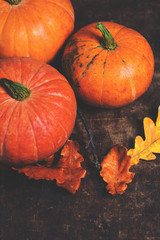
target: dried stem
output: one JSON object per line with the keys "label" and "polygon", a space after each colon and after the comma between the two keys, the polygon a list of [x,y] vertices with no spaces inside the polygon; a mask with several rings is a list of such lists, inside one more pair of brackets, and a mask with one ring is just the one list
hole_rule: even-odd
{"label": "dried stem", "polygon": [[96,150],[95,145],[93,139],[93,138],[90,127],[88,125],[84,117],[83,116],[83,115],[79,107],[78,106],[77,111],[81,119],[88,134],[88,136],[89,138],[92,151],[93,158],[93,162],[96,168],[99,170],[101,169],[101,166],[98,160],[98,158],[96,154]]}

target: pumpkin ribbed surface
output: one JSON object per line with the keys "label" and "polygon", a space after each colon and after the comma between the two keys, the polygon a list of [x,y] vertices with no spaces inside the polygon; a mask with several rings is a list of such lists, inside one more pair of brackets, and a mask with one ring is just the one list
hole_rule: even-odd
{"label": "pumpkin ribbed surface", "polygon": [[105,48],[103,40],[102,34],[97,27],[97,23],[95,23],[85,26],[72,36],[68,42],[65,49],[62,63],[64,72],[68,79],[71,83],[76,93],[83,101],[95,106],[110,108],[123,106],[133,101],[141,96],[148,88],[152,80],[154,69],[154,59],[152,50],[146,39],[140,34],[134,30],[130,29],[118,24],[110,22],[103,22],[103,25],[108,29],[114,40],[115,45],[110,49]]}
{"label": "pumpkin ribbed surface", "polygon": [[13,58],[8,58],[0,60],[0,79],[5,78],[18,82],[30,89],[31,93],[29,97],[25,100],[20,102],[12,98],[0,84],[0,161],[4,163],[8,163],[12,165],[23,165],[40,161],[48,157],[57,151],[66,141],[69,137],[73,129],[76,116],[76,101],[74,93],[64,76],[62,75],[55,69],[49,65],[30,58],[20,58],[17,57]]}
{"label": "pumpkin ribbed surface", "polygon": [[0,0],[0,57],[6,57],[19,56],[30,57],[47,62],[51,60],[56,54],[67,38],[73,30],[74,26],[74,11],[72,6],[70,0],[28,0],[22,0],[18,5],[12,5],[8,3],[8,1]]}

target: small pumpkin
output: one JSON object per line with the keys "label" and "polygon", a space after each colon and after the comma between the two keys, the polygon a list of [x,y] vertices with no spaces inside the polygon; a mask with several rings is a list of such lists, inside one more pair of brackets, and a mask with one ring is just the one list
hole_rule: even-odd
{"label": "small pumpkin", "polygon": [[64,144],[69,137],[74,126],[76,115],[76,99],[73,91],[65,77],[62,75],[55,69],[49,65],[30,58],[24,58],[14,57],[12,58],[5,58],[0,60],[0,163],[7,164],[13,166],[21,166],[29,164],[32,164],[45,159],[57,152]]}
{"label": "small pumpkin", "polygon": [[100,107],[111,108],[122,106],[132,102],[141,96],[148,88],[152,80],[154,69],[154,58],[152,50],[146,39],[136,31],[118,24],[110,22],[100,22],[98,23],[93,23],[82,28],[69,39],[64,52],[62,63],[64,73],[71,83],[76,93],[81,99],[89,104]]}
{"label": "small pumpkin", "polygon": [[19,56],[30,57],[47,62],[48,62],[54,57],[74,28],[74,11],[72,6],[70,0],[27,0],[4,0],[0,2],[0,57],[6,57]]}

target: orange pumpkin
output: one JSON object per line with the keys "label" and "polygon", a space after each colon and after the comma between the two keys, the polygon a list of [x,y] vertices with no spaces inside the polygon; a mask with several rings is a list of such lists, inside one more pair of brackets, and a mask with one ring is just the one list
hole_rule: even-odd
{"label": "orange pumpkin", "polygon": [[74,26],[74,11],[72,6],[70,0],[27,0],[1,0],[0,3],[0,57],[7,57],[18,56],[31,57],[45,62],[49,62],[56,54],[67,38],[73,30]]}
{"label": "orange pumpkin", "polygon": [[68,42],[65,49],[62,62],[63,68],[65,74],[72,84],[77,95],[84,101],[91,105],[109,108],[119,107],[130,103],[142,95],[148,88],[152,80],[154,69],[154,60],[153,53],[149,44],[145,38],[137,32],[118,24],[110,22],[104,22],[102,23],[94,23],[84,27],[72,36]]}
{"label": "orange pumpkin", "polygon": [[31,164],[43,160],[52,155],[61,148],[69,137],[74,126],[76,115],[76,99],[73,91],[65,77],[62,75],[55,69],[49,65],[30,58],[21,58],[16,57],[12,58],[5,58],[0,60],[0,163],[10,164],[10,165],[15,166]]}

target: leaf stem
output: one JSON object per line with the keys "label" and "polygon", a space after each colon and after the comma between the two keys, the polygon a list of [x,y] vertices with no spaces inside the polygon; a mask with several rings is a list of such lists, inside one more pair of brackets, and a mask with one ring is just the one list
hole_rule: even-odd
{"label": "leaf stem", "polygon": [[92,151],[93,158],[93,162],[96,168],[99,170],[101,169],[101,166],[98,160],[98,158],[96,154],[96,150],[95,145],[93,139],[93,138],[90,127],[88,125],[79,107],[78,106],[77,111],[81,119],[88,134],[88,136],[89,138]]}

